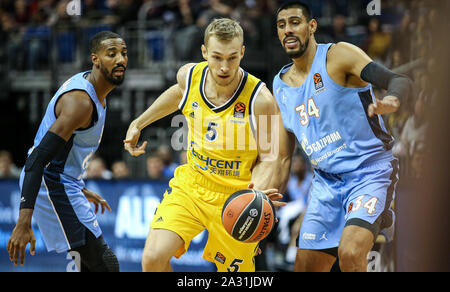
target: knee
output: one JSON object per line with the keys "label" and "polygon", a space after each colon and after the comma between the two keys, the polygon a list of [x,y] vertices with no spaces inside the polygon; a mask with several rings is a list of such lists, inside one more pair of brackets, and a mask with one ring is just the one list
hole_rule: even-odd
{"label": "knee", "polygon": [[339,247],[338,254],[340,267],[342,271],[365,271],[367,268],[367,258],[368,250],[367,252],[359,247],[355,245],[347,245]]}
{"label": "knee", "polygon": [[159,253],[155,251],[150,250],[146,250],[143,254],[142,259],[142,268],[144,272],[153,272],[164,271],[166,266],[169,265],[170,258],[168,258]]}

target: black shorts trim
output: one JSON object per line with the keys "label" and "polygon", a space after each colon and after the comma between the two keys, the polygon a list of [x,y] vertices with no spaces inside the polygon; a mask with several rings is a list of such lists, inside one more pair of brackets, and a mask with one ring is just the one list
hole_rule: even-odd
{"label": "black shorts trim", "polygon": [[380,230],[380,225],[382,218],[382,216],[378,216],[380,217],[372,224],[364,220],[357,218],[353,218],[347,221],[345,225],[345,227],[350,226],[352,225],[357,226],[364,228],[368,230],[373,233],[374,238],[374,242]]}
{"label": "black shorts trim", "polygon": [[338,256],[338,247],[334,247],[334,248],[323,249],[321,250],[316,250],[322,252],[337,258]]}

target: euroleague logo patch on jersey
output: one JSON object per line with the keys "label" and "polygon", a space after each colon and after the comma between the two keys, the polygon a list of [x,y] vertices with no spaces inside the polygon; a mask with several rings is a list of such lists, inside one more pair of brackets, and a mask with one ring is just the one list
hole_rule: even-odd
{"label": "euroleague logo patch on jersey", "polygon": [[244,103],[240,102],[236,104],[234,110],[234,115],[232,115],[236,118],[244,118],[245,114],[246,106]]}
{"label": "euroleague logo patch on jersey", "polygon": [[215,260],[222,264],[224,264],[226,260],[226,257],[222,254],[219,252],[217,252],[216,255]]}
{"label": "euroleague logo patch on jersey", "polygon": [[314,76],[314,79],[315,89],[318,90],[324,87],[323,81],[321,75],[318,73],[317,72]]}

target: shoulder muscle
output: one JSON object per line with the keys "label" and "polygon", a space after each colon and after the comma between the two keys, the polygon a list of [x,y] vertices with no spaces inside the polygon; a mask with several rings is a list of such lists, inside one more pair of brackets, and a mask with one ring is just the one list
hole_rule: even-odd
{"label": "shoulder muscle", "polygon": [[363,50],[356,46],[352,44],[344,42],[340,42],[331,47],[327,55],[328,60],[338,67],[342,70],[349,74],[354,75],[359,77],[363,68],[373,60],[363,51]]}
{"label": "shoulder muscle", "polygon": [[275,100],[275,99],[269,90],[266,86],[264,86],[256,97],[254,108],[254,111],[255,115],[274,115],[278,113],[279,111],[278,106]]}
{"label": "shoulder muscle", "polygon": [[189,63],[184,65],[178,70],[176,78],[177,78],[177,83],[180,89],[180,90],[184,91],[186,87],[186,78],[191,68],[197,64],[193,63]]}
{"label": "shoulder muscle", "polygon": [[74,131],[80,128],[87,126],[91,121],[94,110],[93,104],[88,94],[84,91],[79,90],[75,90],[64,94],[59,100],[56,106],[55,111],[57,116],[57,120],[51,128],[52,132],[56,133],[65,139],[70,138]]}

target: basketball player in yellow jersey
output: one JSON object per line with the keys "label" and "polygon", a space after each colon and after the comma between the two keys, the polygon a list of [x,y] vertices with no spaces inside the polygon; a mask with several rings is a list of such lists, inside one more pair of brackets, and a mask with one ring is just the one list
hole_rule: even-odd
{"label": "basketball player in yellow jersey", "polygon": [[[131,123],[125,141],[125,148],[132,156],[143,155],[147,141],[137,146],[141,130],[155,121],[180,109],[185,116],[188,123],[189,133],[187,157],[188,163],[177,168],[162,201],[157,208],[143,253],[142,263],[143,271],[171,271],[170,260],[172,256],[179,257],[186,252],[192,239],[206,228],[210,233],[203,255],[205,259],[215,263],[219,271],[250,272],[255,270],[254,257],[257,251],[257,243],[243,243],[236,240],[227,233],[221,222],[222,205],[233,192],[250,186],[262,190],[274,201],[282,197],[278,190],[283,191],[288,178],[291,154],[295,145],[288,144],[288,135],[284,129],[276,102],[271,93],[260,80],[240,68],[240,62],[244,55],[243,32],[239,24],[231,19],[219,19],[212,22],[206,30],[202,51],[205,62],[194,64],[188,64],[180,68],[177,74],[177,84],[165,91],[144,113]],[[283,203],[273,202],[279,206]]]}

